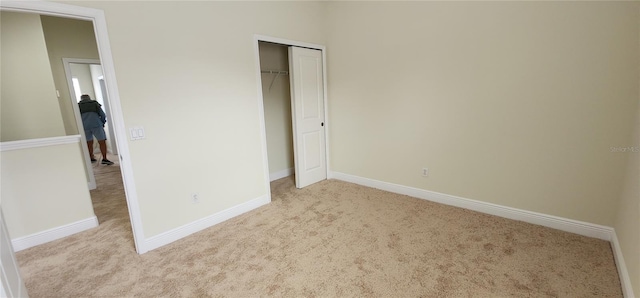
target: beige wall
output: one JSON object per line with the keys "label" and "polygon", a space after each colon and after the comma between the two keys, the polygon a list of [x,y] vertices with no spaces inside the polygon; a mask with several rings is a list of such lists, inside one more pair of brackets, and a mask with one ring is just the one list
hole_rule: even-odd
{"label": "beige wall", "polygon": [[[260,134],[258,89],[261,85],[257,72],[253,40],[255,34],[259,34],[319,44],[324,44],[324,5],[316,2],[104,2],[73,2],[68,4],[104,9],[116,72],[124,120],[127,127],[143,126],[147,135],[144,140],[130,141],[129,148],[145,237],[151,237],[268,194],[264,176]],[[191,204],[191,193],[199,193],[200,204]]]}
{"label": "beige wall", "polygon": [[90,64],[70,63],[70,67],[73,77],[77,77],[79,81],[80,89],[82,94],[88,94],[92,99],[96,100],[90,68]]}
{"label": "beige wall", "polygon": [[42,24],[49,56],[51,63],[50,67],[52,72],[56,88],[60,93],[59,102],[60,109],[62,112],[65,130],[67,135],[74,135],[79,133],[75,118],[65,73],[62,58],[99,59],[93,24],[87,21],[77,20],[46,16],[41,16]]}
{"label": "beige wall", "polygon": [[[269,169],[270,173],[275,173],[294,168],[293,152],[292,118],[290,88],[289,82],[290,78],[288,75],[262,74],[262,90],[264,101],[265,122],[268,152]],[[289,71],[288,58],[288,47],[269,43],[260,43],[260,58],[261,70]]]}
{"label": "beige wall", "polygon": [[[639,52],[638,31],[639,26],[638,3],[618,2],[341,2],[328,5],[328,73],[331,169],[335,171],[561,217],[609,226],[613,225],[626,162],[624,154],[611,154],[610,147],[627,145],[638,95]],[[420,177],[422,166],[431,169],[429,178]]]}
{"label": "beige wall", "polygon": [[625,180],[620,202],[618,203],[617,215],[614,226],[622,251],[636,297],[640,297],[640,101],[637,109],[636,120],[632,140],[624,147],[631,150],[625,152],[615,153],[625,155],[628,159]]}
{"label": "beige wall", "polygon": [[64,127],[60,117],[60,109],[57,102],[54,84],[45,45],[40,19],[37,15],[29,15],[7,12],[0,12],[0,44],[1,48],[0,75],[2,79],[0,83],[0,111],[0,141],[8,141],[59,136],[65,135]]}
{"label": "beige wall", "polygon": [[12,239],[30,235],[93,217],[94,213],[88,188],[85,179],[84,165],[80,157],[81,151],[79,142],[68,144],[0,152],[1,167],[0,188],[1,203],[9,233]]}

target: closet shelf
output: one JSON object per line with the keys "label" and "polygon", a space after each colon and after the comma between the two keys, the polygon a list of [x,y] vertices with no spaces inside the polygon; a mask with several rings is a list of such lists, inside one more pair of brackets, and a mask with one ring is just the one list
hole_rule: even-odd
{"label": "closet shelf", "polygon": [[288,75],[289,73],[288,71],[272,70],[261,70],[261,73],[271,74],[284,75]]}
{"label": "closet shelf", "polygon": [[261,73],[266,74],[276,74],[271,83],[268,90],[270,92],[275,82],[280,75],[288,75],[289,73],[288,71],[270,70],[261,70]]}

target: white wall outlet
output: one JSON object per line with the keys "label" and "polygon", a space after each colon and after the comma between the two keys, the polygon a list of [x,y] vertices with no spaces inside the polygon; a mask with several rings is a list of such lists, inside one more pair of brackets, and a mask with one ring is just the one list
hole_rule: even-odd
{"label": "white wall outlet", "polygon": [[132,127],[128,130],[130,130],[130,138],[133,142],[133,140],[137,140],[144,139],[145,137],[145,132],[143,127],[139,126],[137,127]]}
{"label": "white wall outlet", "polygon": [[428,177],[429,172],[428,168],[423,168],[422,171],[422,176],[424,177]]}
{"label": "white wall outlet", "polygon": [[200,202],[200,198],[198,194],[194,193],[191,195],[192,203],[195,204],[196,204]]}

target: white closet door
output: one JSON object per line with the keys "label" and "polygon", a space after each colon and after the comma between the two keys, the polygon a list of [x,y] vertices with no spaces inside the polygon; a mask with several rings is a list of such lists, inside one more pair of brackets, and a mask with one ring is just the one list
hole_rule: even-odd
{"label": "white closet door", "polygon": [[326,154],[324,116],[324,93],[322,51],[296,47],[289,47],[289,58],[291,85],[293,124],[294,157],[296,172],[296,187],[301,188],[326,179]]}

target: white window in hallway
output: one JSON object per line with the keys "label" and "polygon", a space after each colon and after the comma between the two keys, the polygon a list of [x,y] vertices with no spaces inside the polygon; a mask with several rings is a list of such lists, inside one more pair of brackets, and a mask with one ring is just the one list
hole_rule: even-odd
{"label": "white window in hallway", "polygon": [[78,102],[80,102],[82,93],[80,87],[79,81],[77,77],[73,77],[75,78],[72,78],[73,87],[75,92],[76,100]]}

